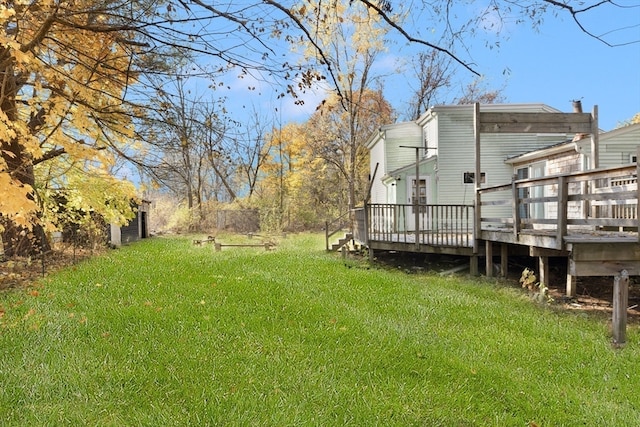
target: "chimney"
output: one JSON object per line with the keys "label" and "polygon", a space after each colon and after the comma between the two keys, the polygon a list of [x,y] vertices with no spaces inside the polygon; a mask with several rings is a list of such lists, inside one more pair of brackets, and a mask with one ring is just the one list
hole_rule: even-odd
{"label": "chimney", "polygon": [[[573,112],[574,113],[583,113],[581,100],[572,100]],[[575,142],[584,138],[589,135],[588,134],[582,133],[576,133],[573,138],[571,142]]]}
{"label": "chimney", "polygon": [[582,107],[581,100],[574,100],[572,101],[573,111],[575,113],[581,113],[583,112]]}

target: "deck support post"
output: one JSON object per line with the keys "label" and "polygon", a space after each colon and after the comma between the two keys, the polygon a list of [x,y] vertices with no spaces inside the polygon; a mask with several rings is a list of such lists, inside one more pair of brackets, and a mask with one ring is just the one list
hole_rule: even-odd
{"label": "deck support post", "polygon": [[478,274],[478,258],[479,258],[477,254],[475,254],[470,257],[470,275],[473,276],[477,276]]}
{"label": "deck support post", "polygon": [[493,277],[493,249],[492,242],[486,239],[485,244],[485,250],[486,258],[485,265],[486,273],[485,273],[487,277]]}
{"label": "deck support post", "polygon": [[[637,200],[640,201],[640,183],[637,182],[640,177],[640,146],[637,147],[636,156],[636,177],[637,187],[636,191],[637,195]],[[640,243],[640,215],[636,215],[637,224],[638,240],[639,245]],[[637,207],[635,211],[638,211]]]}
{"label": "deck support post", "polygon": [[614,277],[613,312],[612,320],[613,332],[613,340],[615,345],[624,345],[626,341],[626,334],[627,312],[628,303],[629,277],[627,270],[623,270]]}
{"label": "deck support post", "polygon": [[566,287],[566,296],[571,297],[575,297],[577,293],[577,276],[571,274],[571,262],[570,257],[567,257],[567,264]]}
{"label": "deck support post", "polygon": [[538,257],[539,263],[539,283],[542,285],[548,286],[549,284],[549,262],[548,256],[540,256]]}
{"label": "deck support post", "polygon": [[506,278],[508,274],[508,245],[504,243],[502,244],[501,245],[501,277]]}
{"label": "deck support post", "polygon": [[[416,147],[415,150],[416,165],[415,168],[415,191],[414,200],[415,229],[415,246],[417,250],[419,250],[420,244],[420,209],[419,205],[420,199],[420,169],[419,165],[420,157],[419,152],[421,147]],[[426,192],[425,195],[426,198]]]}
{"label": "deck support post", "polygon": [[374,251],[370,246],[368,249],[368,254],[369,262],[373,263],[375,259],[374,255]]}

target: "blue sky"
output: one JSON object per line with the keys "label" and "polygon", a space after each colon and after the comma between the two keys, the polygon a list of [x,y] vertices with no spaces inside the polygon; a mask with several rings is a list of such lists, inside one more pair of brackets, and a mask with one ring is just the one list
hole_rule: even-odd
{"label": "blue sky", "polygon": [[[584,112],[590,112],[594,105],[598,106],[600,128],[607,131],[615,128],[619,122],[627,120],[640,111],[640,42],[624,46],[610,47],[580,31],[570,18],[547,20],[538,33],[524,25],[511,29],[512,37],[501,44],[501,49],[495,53],[486,51],[478,59],[478,63],[491,81],[499,81],[506,66],[510,71],[506,78],[504,94],[509,102],[542,102],[563,111],[571,111],[571,100],[582,99]],[[630,40],[640,41],[640,1],[624,1],[620,4],[636,4],[636,8],[628,9],[622,20],[620,14],[608,15],[604,7],[596,16],[595,28],[602,32],[612,29],[625,28],[608,36],[608,40],[615,42]]]}
{"label": "blue sky", "polygon": [[[606,33],[606,37],[610,42],[637,41],[625,46],[610,47],[582,32],[569,16],[547,16],[542,27],[535,31],[529,23],[508,23],[500,40],[500,48],[489,49],[479,38],[475,45],[469,44],[470,51],[459,53],[461,58],[474,63],[474,69],[483,75],[483,80],[488,88],[501,88],[506,103],[543,103],[562,111],[571,112],[571,100],[581,99],[585,112],[591,112],[594,105],[598,106],[600,128],[607,132],[640,112],[640,42],[640,0],[619,0],[620,5],[631,6],[622,13],[609,8],[598,8],[596,13],[583,16],[584,23],[598,35]],[[233,83],[230,97],[238,114],[251,110],[251,103],[264,112],[277,108],[282,122],[305,120],[324,96],[321,91],[308,95],[304,107],[297,106],[288,98],[278,100],[265,83],[251,82],[247,78]],[[386,96],[397,111],[405,108],[408,95],[407,76],[396,73],[384,81]],[[410,46],[386,54],[380,61],[381,73],[389,72],[395,60],[410,56],[416,49]],[[470,82],[474,77],[470,72],[460,69],[455,76],[462,81]],[[250,93],[244,88],[251,85],[258,87]],[[477,2],[472,5],[477,8],[483,2]],[[388,63],[387,72],[382,71]]]}

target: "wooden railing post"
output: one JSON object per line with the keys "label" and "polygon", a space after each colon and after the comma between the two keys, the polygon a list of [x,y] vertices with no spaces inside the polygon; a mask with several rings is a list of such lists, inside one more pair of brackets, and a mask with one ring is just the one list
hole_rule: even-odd
{"label": "wooden railing post", "polygon": [[564,249],[564,237],[567,233],[568,198],[568,186],[565,175],[558,178],[557,210],[557,232],[556,236],[557,242],[557,248]]}
{"label": "wooden railing post", "polygon": [[325,237],[326,247],[326,251],[329,251],[329,221],[325,221]]}
{"label": "wooden railing post", "polygon": [[513,223],[513,228],[514,238],[517,240],[519,234],[521,229],[520,218],[520,207],[519,209],[520,204],[518,188],[515,181],[517,180],[517,175],[513,175],[512,182],[512,210],[514,225]]}
{"label": "wooden railing post", "polygon": [[369,210],[370,206],[369,204],[365,202],[363,209],[363,219],[364,223],[363,230],[364,236],[361,237],[364,239],[364,244],[368,245],[369,241]]}
{"label": "wooden railing post", "polygon": [[626,339],[627,308],[628,304],[629,277],[627,270],[622,270],[619,274],[614,277],[613,313],[612,319],[613,333],[613,340],[616,345],[625,345]]}

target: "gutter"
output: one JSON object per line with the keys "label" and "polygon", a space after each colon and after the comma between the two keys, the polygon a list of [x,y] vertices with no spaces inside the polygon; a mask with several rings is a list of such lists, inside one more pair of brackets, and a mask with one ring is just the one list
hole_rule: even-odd
{"label": "gutter", "polygon": [[559,145],[557,146],[539,150],[534,152],[526,153],[522,155],[505,160],[506,164],[513,164],[532,161],[547,157],[553,155],[560,154],[566,152],[571,152],[582,153],[582,147],[576,142],[571,142],[573,143]]}

